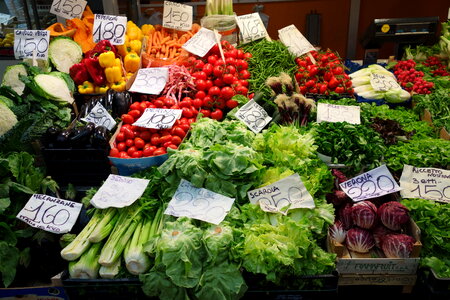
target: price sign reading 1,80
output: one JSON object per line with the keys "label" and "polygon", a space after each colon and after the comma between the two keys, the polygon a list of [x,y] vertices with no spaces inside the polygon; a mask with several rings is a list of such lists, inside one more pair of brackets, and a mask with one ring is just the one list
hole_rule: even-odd
{"label": "price sign reading 1,80", "polygon": [[84,10],[87,3],[87,1],[83,0],[54,0],[50,8],[50,13],[60,16],[67,19],[76,18],[80,18],[82,15]]}
{"label": "price sign reading 1,80", "polygon": [[126,29],[127,17],[109,15],[95,14],[93,30],[93,42],[97,43],[102,40],[108,40],[114,45],[122,45],[124,44]]}
{"label": "price sign reading 1,80", "polygon": [[33,58],[34,53],[36,58],[41,59],[47,59],[48,55],[49,39],[50,35],[48,30],[15,30],[14,49],[14,54],[16,59]]}

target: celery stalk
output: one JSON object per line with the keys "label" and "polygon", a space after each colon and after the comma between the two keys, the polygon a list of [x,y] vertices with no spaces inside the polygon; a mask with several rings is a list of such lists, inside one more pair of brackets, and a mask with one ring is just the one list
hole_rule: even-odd
{"label": "celery stalk", "polygon": [[100,277],[106,279],[112,279],[116,276],[117,276],[120,270],[121,262],[121,261],[119,258],[113,265],[109,267],[103,266],[100,267],[99,272]]}
{"label": "celery stalk", "polygon": [[102,243],[96,243],[91,245],[91,246],[81,257],[76,263],[69,263],[69,273],[71,278],[89,279],[93,279],[97,278],[100,265],[98,261],[99,254],[102,247]]}
{"label": "celery stalk", "polygon": [[116,208],[108,208],[103,211],[102,217],[100,221],[97,225],[94,230],[89,237],[89,242],[94,243],[100,242],[100,241],[109,236],[109,235],[114,227],[119,215]]}
{"label": "celery stalk", "polygon": [[138,275],[143,273],[149,269],[150,265],[150,261],[148,256],[144,252],[143,248],[143,244],[149,241],[152,225],[152,219],[148,218],[146,220],[142,220],[137,226],[132,238],[128,243],[125,249],[124,256],[126,267],[129,272],[134,275]]}

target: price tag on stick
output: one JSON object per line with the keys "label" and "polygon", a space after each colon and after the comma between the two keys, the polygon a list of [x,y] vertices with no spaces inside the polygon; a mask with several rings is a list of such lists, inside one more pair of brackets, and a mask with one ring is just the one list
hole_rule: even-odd
{"label": "price tag on stick", "polygon": [[108,112],[102,105],[99,101],[91,110],[86,117],[82,118],[81,120],[94,123],[97,126],[103,126],[107,128],[107,129],[111,131],[114,127],[116,124],[116,122]]}
{"label": "price tag on stick", "polygon": [[17,218],[33,227],[55,233],[66,233],[70,231],[75,223],[82,207],[82,204],[45,195],[41,194],[33,194],[22,210],[18,213]]}
{"label": "price tag on stick", "polygon": [[102,40],[108,40],[114,45],[123,45],[125,41],[126,26],[127,22],[127,17],[121,16],[106,15],[100,14],[94,14],[93,37],[93,42],[97,43]]}
{"label": "price tag on stick", "polygon": [[311,51],[315,50],[314,46],[308,41],[294,25],[290,25],[279,30],[278,31],[280,40],[284,45],[288,47],[289,51],[293,54],[298,57],[302,55]]}
{"label": "price tag on stick", "polygon": [[128,91],[134,92],[157,95],[161,93],[165,86],[169,76],[169,72],[167,67],[162,67],[158,68],[149,68],[139,69],[136,77],[132,85]]}
{"label": "price tag on stick", "polygon": [[164,214],[170,215],[178,217],[184,216],[218,225],[226,216],[230,210],[235,199],[218,194],[203,188],[197,188],[187,181],[182,179]]}
{"label": "price tag on stick", "polygon": [[379,91],[397,90],[401,89],[401,87],[396,80],[396,79],[391,76],[382,74],[376,74],[372,73],[371,75],[370,73],[370,83],[374,90]]}
{"label": "price tag on stick", "polygon": [[79,18],[81,18],[82,15],[87,3],[87,1],[83,0],[53,0],[53,1],[50,8],[50,13],[51,13],[66,19]]}
{"label": "price tag on stick", "polygon": [[240,29],[241,43],[245,44],[268,36],[266,29],[260,17],[259,13],[254,13],[238,16],[236,16],[236,21]]}
{"label": "price tag on stick", "polygon": [[141,197],[150,181],[145,179],[134,178],[110,174],[107,179],[92,198],[90,202],[94,207],[102,209],[110,207],[115,207],[119,208],[128,206],[134,203],[137,199]]}
{"label": "price tag on stick", "polygon": [[435,168],[421,168],[408,165],[404,165],[403,171],[400,180],[400,186],[402,189],[400,193],[403,198],[419,198],[432,200],[446,203],[450,203],[450,170],[439,169]]}
{"label": "price tag on stick", "polygon": [[49,45],[50,33],[48,30],[14,30],[14,54],[16,59],[33,58],[33,52],[35,52],[35,58],[47,60],[48,56],[48,49]]}
{"label": "price tag on stick", "polygon": [[315,204],[312,197],[306,189],[298,174],[294,174],[272,184],[247,192],[248,197],[251,203],[255,204],[259,203],[262,210],[269,212],[279,212],[285,215],[289,209],[302,208],[314,208]]}
{"label": "price tag on stick", "polygon": [[335,104],[318,103],[317,108],[317,124],[324,121],[329,122],[343,122],[345,121],[349,123],[356,124],[360,124],[360,107],[358,106],[334,105]]}
{"label": "price tag on stick", "polygon": [[378,197],[396,192],[401,189],[396,182],[387,168],[386,165],[383,165],[370,171],[362,174],[340,184],[340,186],[345,193],[355,202]]}
{"label": "price tag on stick", "polygon": [[244,105],[236,112],[235,116],[244,123],[255,133],[260,132],[272,119],[262,107],[253,100],[251,100]]}
{"label": "price tag on stick", "polygon": [[193,16],[193,7],[191,6],[169,1],[164,1],[163,16],[163,21],[162,23],[163,27],[169,28],[182,31],[187,31],[192,28]]}
{"label": "price tag on stick", "polygon": [[147,108],[144,112],[142,116],[133,124],[135,126],[155,129],[172,128],[176,120],[180,119],[182,114],[182,109],[171,109]]}
{"label": "price tag on stick", "polygon": [[182,47],[182,48],[191,53],[199,56],[200,57],[204,57],[208,52],[217,42],[213,31],[202,27],[199,31],[186,42]]}

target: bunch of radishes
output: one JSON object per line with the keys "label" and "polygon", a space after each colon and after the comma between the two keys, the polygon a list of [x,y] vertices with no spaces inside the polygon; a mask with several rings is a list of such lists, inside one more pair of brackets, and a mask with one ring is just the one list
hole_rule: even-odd
{"label": "bunch of radishes", "polygon": [[414,92],[418,94],[430,94],[434,84],[423,79],[424,75],[424,72],[415,70],[416,64],[412,59],[404,61],[398,61],[394,68],[394,74],[396,77],[402,88],[409,92]]}

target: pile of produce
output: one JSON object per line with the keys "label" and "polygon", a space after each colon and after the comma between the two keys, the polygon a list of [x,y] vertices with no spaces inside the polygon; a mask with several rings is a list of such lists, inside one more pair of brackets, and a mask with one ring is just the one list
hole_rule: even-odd
{"label": "pile of produce", "polygon": [[415,69],[416,63],[412,60],[405,61],[399,61],[393,66],[394,73],[400,84],[402,88],[409,92],[413,92],[419,94],[430,94],[434,84],[424,79],[424,72]]}
{"label": "pile of produce", "polygon": [[433,125],[439,128],[445,128],[449,133],[450,129],[450,88],[440,88],[435,90],[432,94],[422,95],[413,95],[413,100],[417,103],[413,110],[422,115],[426,109],[431,113],[432,117]]}

